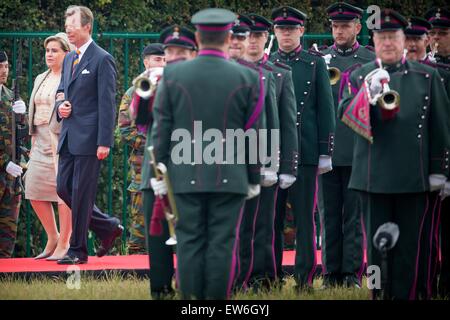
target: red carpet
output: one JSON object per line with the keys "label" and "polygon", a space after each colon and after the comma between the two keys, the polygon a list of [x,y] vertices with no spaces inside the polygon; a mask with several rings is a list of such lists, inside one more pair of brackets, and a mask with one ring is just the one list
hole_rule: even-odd
{"label": "red carpet", "polygon": [[[114,270],[128,271],[137,270],[149,270],[148,256],[144,255],[129,255],[127,256],[106,256],[101,258],[95,257],[89,257],[88,264],[78,265],[81,270],[91,271]],[[58,263],[42,260],[35,260],[32,258],[16,258],[12,259],[0,259],[0,273],[30,273],[53,272],[66,272],[67,266],[56,264]],[[284,251],[283,266],[286,267],[291,267],[294,265],[295,257],[295,251]],[[317,253],[317,261],[318,265],[321,265],[321,254],[319,250]],[[175,264],[176,262],[176,257],[174,256]]]}

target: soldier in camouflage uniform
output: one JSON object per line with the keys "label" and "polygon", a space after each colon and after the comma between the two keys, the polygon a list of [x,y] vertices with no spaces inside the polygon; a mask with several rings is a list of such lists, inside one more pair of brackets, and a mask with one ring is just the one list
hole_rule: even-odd
{"label": "soldier in camouflage uniform", "polygon": [[0,258],[8,258],[12,256],[14,250],[21,199],[21,189],[16,182],[16,178],[22,174],[22,168],[11,161],[12,151],[12,112],[19,114],[25,113],[26,109],[25,104],[20,100],[12,103],[14,96],[12,91],[5,87],[8,76],[9,64],[6,52],[0,51]]}
{"label": "soldier in camouflage uniform", "polygon": [[[128,250],[129,254],[146,254],[145,235],[144,210],[143,209],[142,194],[139,190],[141,182],[141,169],[146,139],[146,132],[140,130],[132,120],[130,112],[130,106],[135,89],[132,85],[126,92],[122,98],[119,111],[118,123],[123,143],[127,144],[130,148],[130,152],[129,161],[131,173],[131,182],[128,188],[131,197],[130,201],[131,205],[130,216],[131,225],[129,230],[130,236],[128,243]],[[165,65],[164,50],[160,43],[151,44],[144,48],[143,55],[143,61],[146,69],[154,67],[162,67]]]}

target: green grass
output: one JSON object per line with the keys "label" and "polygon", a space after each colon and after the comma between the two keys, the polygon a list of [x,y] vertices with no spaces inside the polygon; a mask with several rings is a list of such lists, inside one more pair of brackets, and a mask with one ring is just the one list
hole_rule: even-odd
{"label": "green grass", "polygon": [[[31,300],[96,300],[150,300],[148,279],[144,279],[129,275],[127,276],[122,276],[116,273],[111,273],[100,279],[96,279],[90,276],[81,276],[80,289],[69,289],[66,283],[67,277],[62,276],[50,278],[36,277],[30,280],[7,278],[0,279],[0,300],[14,300],[18,299]],[[316,280],[314,284],[315,290],[309,293],[304,293],[298,294],[294,289],[294,279],[288,278],[285,286],[281,289],[277,289],[255,293],[253,292],[239,292],[233,296],[233,299],[242,300],[365,300],[369,299],[369,292],[366,288],[360,289],[332,288],[334,289],[319,290],[322,282],[320,278]]]}

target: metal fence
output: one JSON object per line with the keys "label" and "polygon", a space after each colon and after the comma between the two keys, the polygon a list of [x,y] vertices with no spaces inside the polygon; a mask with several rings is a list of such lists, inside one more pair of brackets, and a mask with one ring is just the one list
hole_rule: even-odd
{"label": "metal fence", "polygon": [[[114,56],[119,73],[118,80],[118,90],[116,99],[118,108],[121,97],[130,85],[132,79],[143,70],[142,57],[141,53],[145,45],[151,42],[156,42],[159,37],[159,33],[138,33],[112,32],[96,33],[94,28],[93,38],[97,43]],[[23,69],[27,71],[22,78],[21,85],[26,84],[27,94],[21,95],[24,100],[30,96],[32,91],[34,78],[46,69],[45,62],[41,61],[44,56],[43,40],[47,37],[55,34],[59,31],[33,32],[7,32],[0,32],[0,47],[10,53],[11,70],[10,78],[14,75],[17,67],[17,60],[18,46],[22,46],[23,54]],[[111,214],[114,210],[114,204],[120,203],[122,223],[126,229],[131,225],[128,220],[129,204],[127,189],[129,177],[128,168],[128,146],[121,144],[116,144],[107,160],[107,182],[106,211]],[[24,201],[20,214],[20,219],[25,218],[25,225],[26,239],[24,253],[27,257],[32,255],[32,211],[29,201]],[[302,43],[305,48],[309,48],[314,42],[320,45],[332,42],[332,34],[305,34],[302,39]],[[121,154],[122,169],[120,182],[113,182],[113,157]],[[359,39],[362,44],[367,44],[370,39],[364,23]],[[122,255],[126,253],[127,232],[124,231],[119,251]],[[93,238],[90,234],[89,241],[89,253],[93,255]],[[41,246],[45,246],[45,233],[42,231]],[[113,196],[114,190],[120,190],[117,197]],[[20,233],[17,237],[24,237]],[[103,193],[106,190],[98,190]]]}

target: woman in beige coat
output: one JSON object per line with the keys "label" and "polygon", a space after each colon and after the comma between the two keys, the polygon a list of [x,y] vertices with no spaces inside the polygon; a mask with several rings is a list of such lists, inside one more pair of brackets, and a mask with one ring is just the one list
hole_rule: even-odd
{"label": "woman in beige coat", "polygon": [[[32,206],[47,233],[47,243],[44,251],[34,259],[57,260],[63,258],[69,248],[70,238],[72,227],[70,208],[57,196],[56,189],[57,156],[56,151],[60,126],[54,113],[55,95],[60,82],[62,65],[65,55],[71,50],[66,34],[59,33],[54,36],[49,37],[44,41],[46,63],[49,69],[36,77],[29,105],[29,126],[32,143],[29,163],[25,179],[25,198],[30,200]],[[57,227],[52,202],[58,202],[60,233]],[[62,100],[63,97],[56,97]]]}

